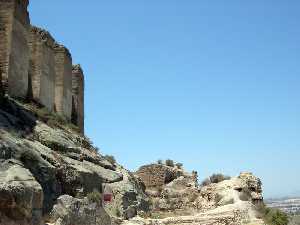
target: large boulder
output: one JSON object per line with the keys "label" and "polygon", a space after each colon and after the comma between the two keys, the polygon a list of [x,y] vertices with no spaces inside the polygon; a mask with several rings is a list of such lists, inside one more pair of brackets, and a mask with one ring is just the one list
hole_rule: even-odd
{"label": "large boulder", "polygon": [[82,199],[78,199],[67,195],[62,195],[57,200],[57,204],[53,208],[51,215],[51,222],[55,225],[111,225],[112,223],[110,217],[101,206],[101,202],[92,202],[86,198]]}
{"label": "large boulder", "polygon": [[43,194],[43,191],[41,186],[36,180],[29,170],[24,168],[21,162],[15,161],[13,160],[1,161],[0,174],[0,210],[1,214],[0,225],[16,224],[23,225],[29,224],[34,225],[41,225],[42,223]]}
{"label": "large boulder", "polygon": [[150,209],[150,199],[146,195],[144,191],[145,189],[144,184],[140,180],[140,179],[136,177],[131,173],[125,169],[118,165],[117,170],[118,171],[123,174],[123,180],[118,182],[107,184],[104,185],[104,193],[111,193],[113,196],[113,200],[105,204],[105,209],[112,215],[118,217],[122,217],[126,219],[129,219],[137,215],[137,213],[142,211],[147,213]]}

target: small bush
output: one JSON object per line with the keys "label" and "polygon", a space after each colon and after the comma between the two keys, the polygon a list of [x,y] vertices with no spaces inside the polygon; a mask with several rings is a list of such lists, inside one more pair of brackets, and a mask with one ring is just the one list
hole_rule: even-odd
{"label": "small bush", "polygon": [[203,182],[202,180],[201,186],[206,186],[211,184],[211,182],[209,178],[206,178]]}
{"label": "small bush", "polygon": [[157,160],[157,164],[162,165],[163,164],[162,160],[158,159],[160,160]]}
{"label": "small bush", "polygon": [[202,181],[201,185],[204,186],[205,186],[209,185],[213,183],[217,183],[221,182],[225,180],[229,180],[230,178],[230,176],[226,176],[222,174],[213,174],[213,175],[208,178],[207,178],[203,181]]}
{"label": "small bush", "polygon": [[231,178],[228,176],[226,176],[222,174],[213,174],[210,178],[211,183],[217,183],[221,182],[225,180],[229,180]]}
{"label": "small bush", "polygon": [[182,163],[176,163],[176,167],[179,169],[182,169],[183,165]]}
{"label": "small bush", "polygon": [[170,159],[167,159],[166,162],[165,162],[167,166],[174,167],[174,161]]}
{"label": "small bush", "polygon": [[101,205],[102,201],[102,197],[100,193],[96,190],[95,190],[92,192],[87,194],[87,199],[88,197],[89,202],[97,203],[97,204]]}
{"label": "small bush", "polygon": [[266,224],[271,225],[288,225],[289,221],[289,219],[288,215],[284,212],[278,209],[273,209],[265,207],[263,213],[263,218]]}
{"label": "small bush", "polygon": [[111,155],[105,155],[104,158],[112,164],[114,165],[116,162],[115,157]]}

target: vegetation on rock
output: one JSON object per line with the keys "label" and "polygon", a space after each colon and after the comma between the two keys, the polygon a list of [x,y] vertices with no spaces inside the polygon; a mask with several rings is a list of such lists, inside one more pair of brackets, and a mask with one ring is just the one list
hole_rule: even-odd
{"label": "vegetation on rock", "polygon": [[227,176],[220,173],[216,174],[214,174],[208,178],[205,179],[201,184],[202,186],[206,186],[212,183],[219,183],[225,180],[229,180],[230,178],[230,176]]}
{"label": "vegetation on rock", "polygon": [[274,209],[265,207],[263,210],[263,218],[266,224],[269,225],[287,225],[289,224],[289,220],[288,215],[284,212],[278,209]]}
{"label": "vegetation on rock", "polygon": [[105,155],[104,158],[109,162],[114,165],[116,162],[116,160],[114,156],[110,155]]}
{"label": "vegetation on rock", "polygon": [[165,163],[167,166],[174,167],[174,161],[170,159],[167,159]]}
{"label": "vegetation on rock", "polygon": [[97,203],[97,204],[101,205],[102,199],[102,195],[98,192],[100,191],[95,190],[94,191],[87,194],[87,199],[88,197],[89,202]]}

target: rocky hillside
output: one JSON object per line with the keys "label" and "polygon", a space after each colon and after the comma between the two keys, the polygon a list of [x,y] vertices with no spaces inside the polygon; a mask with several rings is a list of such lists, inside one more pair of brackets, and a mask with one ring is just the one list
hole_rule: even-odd
{"label": "rocky hillside", "polygon": [[[98,153],[89,140],[77,133],[75,127],[67,123],[64,119],[33,104],[27,104],[5,97],[0,107],[0,225],[40,225],[47,221],[58,225],[111,224],[114,216],[122,218],[129,218],[135,216],[139,210],[147,211],[149,207],[149,201],[143,190],[140,181],[134,177],[131,173],[116,163],[108,161],[105,157]],[[107,210],[103,211],[101,198],[93,198],[99,193],[103,193],[107,189],[114,195],[113,204],[103,204]]]}
{"label": "rocky hillside", "polygon": [[250,173],[242,173],[237,177],[220,179],[218,176],[199,186],[197,172],[187,173],[181,164],[164,163],[144,165],[133,174],[111,159],[100,154],[87,138],[78,133],[75,127],[56,114],[52,114],[35,104],[22,102],[6,97],[0,107],[0,225],[42,225],[46,223],[54,225],[98,225],[121,224],[127,225],[182,224],[214,224],[227,225],[250,224],[255,225],[263,224],[259,210],[263,204],[261,181]]}
{"label": "rocky hillside", "polygon": [[[260,210],[263,206],[262,190],[260,180],[250,173],[241,173],[238,177],[222,179],[219,179],[223,177],[215,175],[216,178],[210,180],[213,182],[206,182],[202,185],[198,185],[196,171],[191,174],[185,172],[183,168],[174,165],[170,166],[163,164],[152,164],[141,167],[136,173],[146,183],[146,192],[151,199],[152,205],[152,211],[146,215],[142,215],[124,223],[124,225],[132,225],[143,224],[147,225],[162,224],[227,224],[237,225],[240,224],[264,224]],[[161,182],[158,182],[159,177]]]}

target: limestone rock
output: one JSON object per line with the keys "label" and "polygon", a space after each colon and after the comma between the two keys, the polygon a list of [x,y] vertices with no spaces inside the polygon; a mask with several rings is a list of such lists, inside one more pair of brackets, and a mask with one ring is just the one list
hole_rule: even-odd
{"label": "limestone rock", "polygon": [[117,171],[123,174],[123,180],[121,181],[109,184],[106,184],[104,188],[104,192],[111,192],[114,197],[112,202],[105,205],[105,209],[112,215],[119,217],[122,217],[128,219],[133,217],[137,215],[137,211],[143,211],[148,212],[150,207],[150,203],[149,198],[145,195],[144,191],[144,187],[141,183],[139,179],[137,178],[131,173],[122,167],[118,166]]}
{"label": "limestone rock", "polygon": [[0,211],[2,215],[0,221],[1,225],[12,223],[20,224],[24,224],[41,225],[42,221],[43,195],[43,189],[30,172],[29,170],[24,168],[21,163],[12,160],[12,161],[9,160],[1,163],[0,174]]}
{"label": "limestone rock", "polygon": [[51,213],[51,218],[52,222],[56,225],[111,225],[112,223],[110,217],[101,206],[101,203],[97,203],[89,202],[88,198],[82,199],[78,199],[67,195],[63,195],[57,199],[57,203],[54,207]]}
{"label": "limestone rock", "polygon": [[[145,210],[149,208],[149,203],[144,193],[144,185],[130,173],[117,164],[112,164],[94,150],[95,149],[86,138],[70,130],[59,127],[50,127],[41,121],[37,120],[33,112],[10,99],[7,103],[10,107],[0,108],[0,169],[8,162],[13,166],[20,166],[29,172],[41,189],[43,196],[41,206],[41,213],[44,217],[50,212],[58,197],[65,194],[82,198],[95,189],[102,193],[104,185],[111,186],[116,196],[112,204],[118,208],[112,210],[112,215],[121,216],[128,218],[134,216],[140,210]],[[0,176],[0,182],[5,186],[9,185],[9,182]],[[3,216],[1,218],[7,217],[5,213],[6,206],[0,209]],[[22,217],[31,225],[33,224],[27,221],[27,214]],[[26,193],[20,192],[20,196]],[[118,209],[121,213],[116,213]]]}

